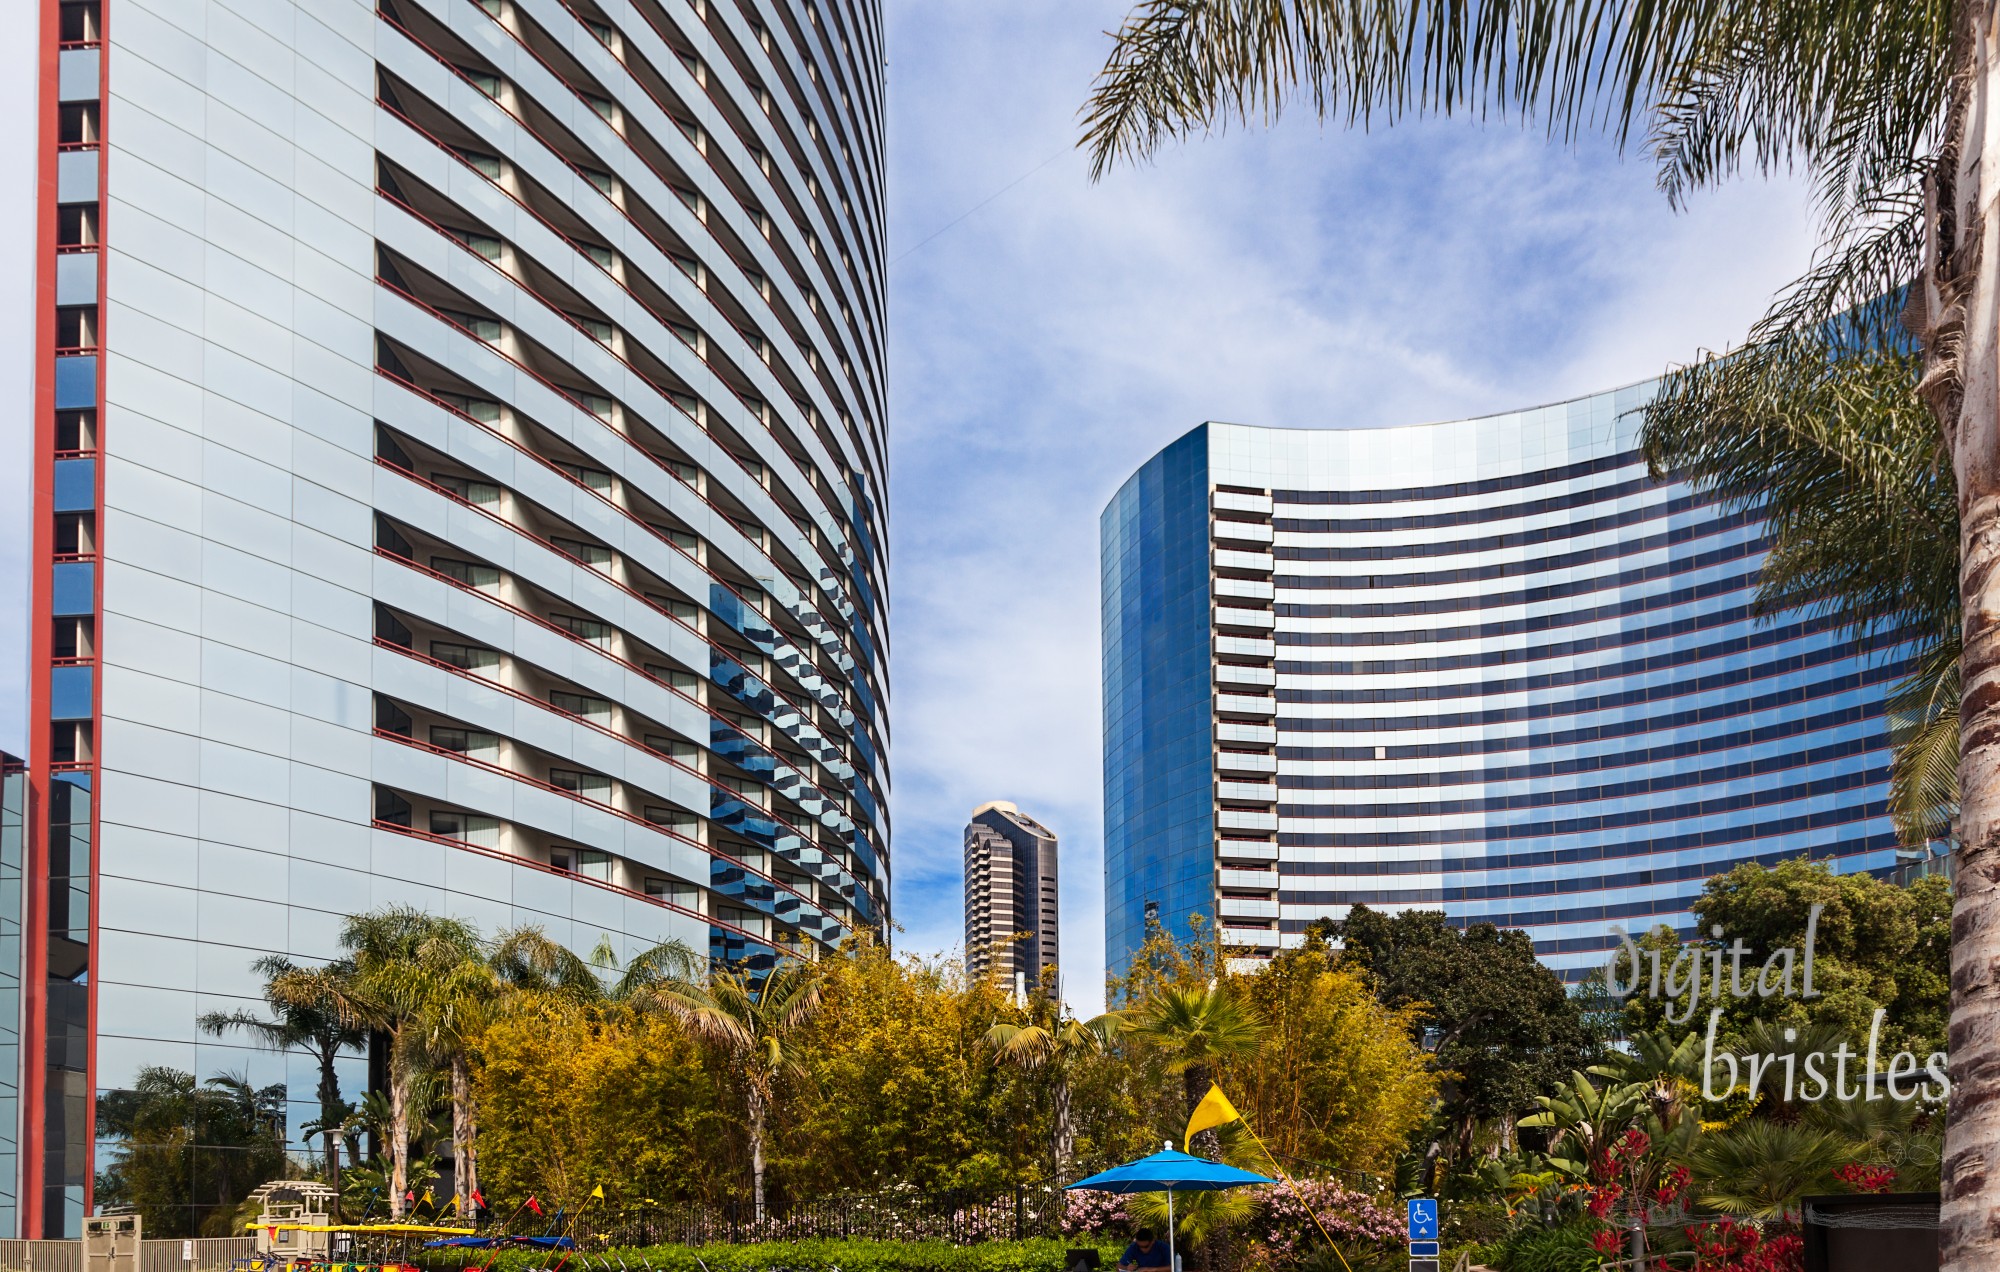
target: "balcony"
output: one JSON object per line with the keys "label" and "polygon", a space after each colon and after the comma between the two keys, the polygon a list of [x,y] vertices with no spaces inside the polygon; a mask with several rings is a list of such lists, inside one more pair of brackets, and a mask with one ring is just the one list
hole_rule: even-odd
{"label": "balcony", "polygon": [[1217,684],[1243,685],[1269,689],[1275,686],[1275,671],[1268,667],[1256,667],[1222,663],[1215,666],[1214,679]]}
{"label": "balcony", "polygon": [[1240,722],[1224,721],[1216,725],[1216,737],[1219,744],[1238,743],[1248,745],[1276,745],[1277,731],[1273,725],[1260,725]]}
{"label": "balcony", "polygon": [[1275,844],[1265,841],[1221,838],[1217,841],[1216,852],[1218,859],[1226,861],[1266,861],[1275,863],[1278,857],[1278,850]]}
{"label": "balcony", "polygon": [[1251,773],[1275,773],[1277,761],[1275,756],[1259,752],[1245,752],[1222,750],[1215,754],[1215,764],[1218,770]]}
{"label": "balcony", "polygon": [[1270,574],[1274,568],[1274,558],[1271,552],[1253,552],[1234,549],[1217,548],[1213,553],[1213,566],[1219,570],[1237,570]]}
{"label": "balcony", "polygon": [[1213,523],[1213,539],[1218,544],[1243,544],[1260,545],[1246,549],[1252,551],[1263,551],[1263,545],[1270,545],[1274,538],[1272,525],[1260,523],[1218,520]]}
{"label": "balcony", "polygon": [[1270,832],[1275,832],[1278,825],[1278,815],[1274,812],[1266,812],[1231,809],[1221,809],[1216,812],[1216,823],[1219,829]]}
{"label": "balcony", "polygon": [[1275,657],[1275,642],[1273,638],[1215,635],[1214,640],[1214,652],[1217,657],[1226,657],[1269,660]]}
{"label": "balcony", "polygon": [[1217,881],[1220,887],[1241,890],[1263,889],[1275,892],[1279,886],[1279,874],[1275,869],[1260,870],[1223,868],[1218,871]]}
{"label": "balcony", "polygon": [[1212,593],[1217,599],[1228,598],[1250,601],[1269,602],[1274,599],[1274,584],[1267,580],[1258,580],[1216,577],[1212,581]]}
{"label": "balcony", "polygon": [[1218,692],[1216,696],[1216,712],[1226,715],[1241,715],[1271,717],[1275,715],[1276,703],[1274,698],[1224,692]]}
{"label": "balcony", "polygon": [[1274,899],[1224,896],[1218,899],[1218,911],[1225,918],[1251,918],[1274,919],[1278,917],[1279,903]]}
{"label": "balcony", "polygon": [[1251,494],[1219,490],[1212,493],[1212,508],[1218,512],[1234,512],[1270,516],[1273,510],[1273,498],[1268,494]]}
{"label": "balcony", "polygon": [[1259,631],[1272,631],[1275,626],[1275,616],[1272,611],[1226,607],[1218,607],[1215,612],[1215,625],[1220,628],[1252,629]]}
{"label": "balcony", "polygon": [[1228,947],[1276,950],[1280,945],[1280,935],[1276,930],[1225,926],[1221,927],[1221,942]]}
{"label": "balcony", "polygon": [[1217,783],[1217,796],[1219,800],[1263,803],[1267,804],[1276,803],[1278,796],[1278,789],[1274,783],[1235,781],[1224,780]]}

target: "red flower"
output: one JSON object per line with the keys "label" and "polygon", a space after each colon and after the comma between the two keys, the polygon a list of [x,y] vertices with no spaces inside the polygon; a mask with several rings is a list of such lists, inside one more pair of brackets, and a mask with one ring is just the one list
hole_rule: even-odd
{"label": "red flower", "polygon": [[1592,1242],[1594,1249],[1601,1254],[1615,1254],[1619,1248],[1619,1234],[1610,1230],[1601,1230],[1593,1235]]}
{"label": "red flower", "polygon": [[1895,1182],[1897,1175],[1896,1171],[1890,1168],[1851,1163],[1834,1171],[1834,1178],[1854,1191],[1872,1194],[1889,1192]]}

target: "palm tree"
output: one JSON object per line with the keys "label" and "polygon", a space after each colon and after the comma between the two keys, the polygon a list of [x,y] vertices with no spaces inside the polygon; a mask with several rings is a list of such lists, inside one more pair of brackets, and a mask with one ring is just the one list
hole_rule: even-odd
{"label": "palm tree", "polygon": [[[1404,113],[1537,113],[1564,139],[1603,126],[1622,144],[1642,134],[1673,202],[1744,167],[1802,170],[1813,187],[1822,224],[1821,249],[1810,271],[1776,299],[1748,343],[1769,373],[1741,376],[1739,400],[1775,417],[1796,409],[1800,391],[1838,387],[1829,363],[1879,372],[1907,408],[1911,383],[1937,434],[1938,471],[1952,479],[1957,549],[1945,600],[1960,599],[1958,810],[1959,867],[1954,919],[1951,1081],[1940,1249],[1945,1272],[2000,1266],[2000,1231],[1987,1218],[2000,1202],[2000,1177],[1983,1166],[2000,1152],[2000,979],[1987,971],[2000,960],[2000,598],[2000,250],[1999,165],[1984,162],[2000,140],[2000,0],[1423,0],[1384,5],[1373,0],[1142,0],[1122,25],[1087,107],[1084,141],[1100,174],[1118,159],[1146,157],[1168,138],[1275,114],[1294,96],[1346,123],[1391,122]],[[1928,733],[1933,744],[1950,729],[1941,711]],[[1925,771],[1943,772],[1936,746]]]}
{"label": "palm tree", "polygon": [[796,1036],[820,1007],[824,973],[813,963],[788,958],[760,978],[744,970],[716,971],[703,984],[692,980],[675,983],[654,983],[641,996],[675,1014],[692,1033],[717,1047],[744,1076],[746,1122],[751,1156],[754,1216],[761,1222],[765,1208],[765,1136],[781,1077],[803,1072],[796,1056]]}
{"label": "palm tree", "polygon": [[393,1220],[406,1214],[414,1085],[431,1060],[426,1048],[435,1034],[425,1028],[433,991],[428,979],[431,970],[456,966],[468,951],[479,950],[478,934],[462,921],[426,914],[411,907],[396,906],[345,919],[339,939],[348,957],[321,968],[296,968],[274,979],[268,991],[286,1003],[331,1003],[345,1022],[383,1034],[388,1038],[390,1123],[390,1212]]}
{"label": "palm tree", "polygon": [[1026,1071],[1047,1073],[1053,1114],[1052,1153],[1056,1176],[1065,1178],[1074,1147],[1074,1124],[1071,1107],[1070,1071],[1081,1059],[1102,1053],[1126,1025],[1122,1014],[1110,1011],[1084,1021],[1070,1015],[1059,999],[1040,993],[1029,1002],[1030,1021],[1023,1023],[996,1022],[983,1038],[998,1060]]}
{"label": "palm tree", "polygon": [[395,990],[400,1000],[410,1004],[413,1027],[419,1030],[427,1060],[442,1065],[448,1074],[453,1164],[453,1185],[457,1214],[468,1214],[477,1185],[475,1140],[477,1127],[471,1077],[472,1048],[497,1013],[504,986],[494,963],[476,939],[471,944],[451,939],[427,941],[411,960],[385,970],[385,974],[409,978]]}
{"label": "palm tree", "polygon": [[319,1128],[329,1182],[337,1186],[340,1175],[340,1141],[337,1130],[347,1107],[341,1096],[336,1062],[342,1051],[366,1044],[365,1031],[346,1018],[330,1000],[288,1002],[272,992],[271,985],[298,968],[281,955],[267,955],[256,960],[251,966],[266,979],[265,998],[273,1017],[267,1018],[243,1011],[205,1013],[196,1022],[204,1032],[217,1037],[236,1029],[248,1034],[260,1045],[277,1051],[301,1050],[312,1056],[318,1067]]}
{"label": "palm tree", "polygon": [[1129,1027],[1134,1037],[1160,1057],[1168,1073],[1182,1075],[1188,1116],[1213,1084],[1216,1067],[1225,1060],[1255,1052],[1264,1037],[1265,1027],[1255,1010],[1236,995],[1225,981],[1215,981],[1204,987],[1172,985],[1160,988],[1131,1013]]}
{"label": "palm tree", "polygon": [[1704,1204],[1733,1215],[1764,1220],[1797,1219],[1801,1196],[1831,1190],[1833,1171],[1854,1158],[1853,1150],[1840,1136],[1798,1123],[1786,1124],[1757,1117],[1726,1131],[1702,1136],[1689,1158]]}

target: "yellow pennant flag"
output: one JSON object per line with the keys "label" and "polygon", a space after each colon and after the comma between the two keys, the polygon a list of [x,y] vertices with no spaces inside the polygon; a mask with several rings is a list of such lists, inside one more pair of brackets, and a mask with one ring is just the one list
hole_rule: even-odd
{"label": "yellow pennant flag", "polygon": [[1183,1148],[1187,1146],[1198,1133],[1239,1119],[1241,1115],[1222,1092],[1219,1085],[1212,1085],[1189,1117]]}
{"label": "yellow pennant flag", "polygon": [[590,1195],[594,1198],[601,1200],[605,1198],[604,1190],[601,1184],[595,1187]]}

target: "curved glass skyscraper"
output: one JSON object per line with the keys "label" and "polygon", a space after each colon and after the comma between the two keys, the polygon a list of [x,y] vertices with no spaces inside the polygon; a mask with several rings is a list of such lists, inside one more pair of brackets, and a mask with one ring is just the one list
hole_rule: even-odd
{"label": "curved glass skyscraper", "polygon": [[1684,927],[1704,879],[1737,863],[1809,855],[1850,871],[1893,867],[1895,840],[1884,812],[1887,748],[1881,700],[1901,669],[1896,656],[1855,649],[1805,613],[1755,621],[1749,607],[1763,548],[1758,517],[1725,512],[1681,483],[1652,481],[1635,450],[1644,386],[1518,413],[1434,425],[1363,430],[1287,430],[1207,423],[1169,445],[1126,482],[1102,515],[1107,947],[1113,971],[1122,969],[1154,920],[1179,933],[1194,913],[1220,924],[1229,946],[1250,957],[1298,943],[1308,922],[1353,906],[1442,909],[1454,920],[1526,928],[1546,962],[1573,978],[1604,959],[1611,925]]}
{"label": "curved glass skyscraper", "polygon": [[585,952],[607,937],[622,954],[671,936],[723,960],[769,961],[785,945],[810,951],[887,920],[882,25],[872,0],[44,0],[41,343],[38,354],[35,630],[20,1178],[7,1228],[71,1234],[92,1198],[95,1095],[128,1086],[145,1066],[289,1083],[293,1126],[317,1116],[312,1065],[199,1034],[198,1015],[255,1005],[257,956],[331,957],[342,915],[400,902],[498,927],[529,922]]}

